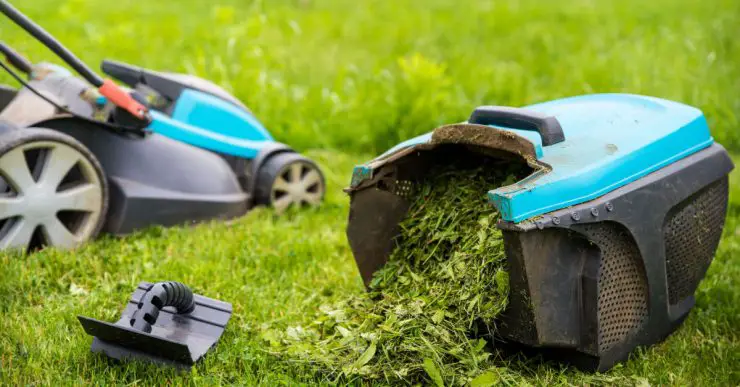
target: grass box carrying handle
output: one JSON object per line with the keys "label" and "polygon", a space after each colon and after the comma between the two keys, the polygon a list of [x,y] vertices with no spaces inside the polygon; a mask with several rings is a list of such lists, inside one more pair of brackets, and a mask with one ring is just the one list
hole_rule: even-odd
{"label": "grass box carrying handle", "polygon": [[499,106],[483,106],[475,109],[469,118],[468,122],[472,124],[487,125],[501,125],[506,127],[537,131],[540,135],[542,139],[542,144],[546,146],[565,141],[565,137],[561,126],[556,117],[547,115],[534,111],[518,108]]}

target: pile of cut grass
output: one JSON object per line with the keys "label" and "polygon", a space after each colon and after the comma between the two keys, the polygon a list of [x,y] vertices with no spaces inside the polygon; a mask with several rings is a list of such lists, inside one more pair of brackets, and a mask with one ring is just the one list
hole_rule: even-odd
{"label": "pile of cut grass", "polygon": [[262,337],[270,343],[271,353],[292,364],[305,362],[308,368],[335,380],[378,379],[391,383],[405,382],[409,383],[424,382],[439,385],[460,385],[476,380],[480,382],[491,376],[484,372],[492,366],[485,342],[476,331],[479,326],[490,326],[507,305],[508,283],[501,233],[495,226],[499,213],[486,202],[485,193],[491,188],[513,183],[516,177],[516,167],[480,167],[461,170],[462,165],[448,165],[422,183],[401,227],[398,245],[383,268],[374,274],[367,294],[349,296],[341,301],[322,306],[314,315],[305,316],[301,324],[285,327],[263,326]]}

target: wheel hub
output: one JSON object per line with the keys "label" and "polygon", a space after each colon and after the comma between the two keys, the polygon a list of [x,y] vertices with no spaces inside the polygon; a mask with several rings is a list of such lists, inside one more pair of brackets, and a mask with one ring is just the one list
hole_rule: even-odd
{"label": "wheel hub", "polygon": [[28,192],[21,196],[18,205],[26,221],[33,223],[39,224],[47,222],[49,217],[55,215],[58,209],[56,208],[54,195],[50,192],[43,190],[36,184],[33,188],[29,187]]}
{"label": "wheel hub", "polygon": [[0,195],[0,248],[17,248],[40,247],[29,245],[40,236],[43,240],[39,244],[70,248],[89,238],[95,231],[95,227],[102,215],[102,204],[103,198],[102,183],[91,161],[71,146],[51,141],[40,141],[22,144],[0,156],[0,173],[7,191]]}
{"label": "wheel hub", "polygon": [[300,162],[295,162],[286,166],[277,177],[274,182],[271,194],[271,201],[273,206],[278,213],[282,212],[292,205],[319,205],[323,196],[324,188],[322,178],[316,167],[308,163]]}

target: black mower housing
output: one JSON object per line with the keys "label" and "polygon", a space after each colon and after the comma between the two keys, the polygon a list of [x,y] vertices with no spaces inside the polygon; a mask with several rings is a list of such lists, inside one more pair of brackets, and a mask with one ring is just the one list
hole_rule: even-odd
{"label": "black mower housing", "polygon": [[[80,142],[94,154],[104,169],[109,187],[110,197],[107,219],[102,231],[118,235],[122,235],[154,224],[168,226],[214,219],[227,219],[244,215],[250,204],[249,195],[245,193],[228,163],[219,155],[152,133],[141,136],[115,132],[102,128],[99,123],[66,114],[55,114],[40,118],[28,126],[57,130],[71,136]],[[0,111],[14,98],[19,91],[3,87],[0,91]],[[23,130],[16,125],[3,125],[0,130]]]}

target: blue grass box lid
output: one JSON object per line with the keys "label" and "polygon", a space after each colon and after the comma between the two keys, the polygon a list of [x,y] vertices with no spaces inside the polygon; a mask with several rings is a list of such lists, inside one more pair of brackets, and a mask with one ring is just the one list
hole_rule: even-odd
{"label": "blue grass box lid", "polygon": [[[372,177],[374,170],[417,149],[424,149],[446,142],[466,143],[474,146],[481,141],[476,135],[482,126],[490,128],[499,139],[485,145],[521,155],[535,171],[524,180],[488,192],[489,201],[500,210],[504,221],[519,222],[556,210],[590,201],[710,146],[714,142],[702,112],[693,107],[659,98],[626,94],[597,94],[566,98],[528,106],[523,108],[480,107],[466,123],[444,126],[399,144],[370,162],[355,167],[351,187],[356,187]],[[477,113],[494,112],[494,118],[489,120],[481,119]]]}

